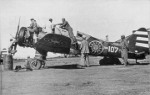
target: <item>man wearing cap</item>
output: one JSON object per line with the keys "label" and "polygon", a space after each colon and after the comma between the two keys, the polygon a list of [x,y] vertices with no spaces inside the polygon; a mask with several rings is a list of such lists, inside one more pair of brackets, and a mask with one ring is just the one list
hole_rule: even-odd
{"label": "man wearing cap", "polygon": [[83,40],[82,40],[80,48],[81,52],[81,61],[80,65],[83,66],[89,67],[90,66],[89,63],[89,58],[88,53],[89,55],[89,51],[88,40],[87,42],[86,37],[87,36],[83,35]]}
{"label": "man wearing cap", "polygon": [[125,38],[125,35],[122,35],[121,38],[121,44],[120,42],[121,48],[121,56],[123,60],[124,65],[127,66],[128,62],[128,44]]}

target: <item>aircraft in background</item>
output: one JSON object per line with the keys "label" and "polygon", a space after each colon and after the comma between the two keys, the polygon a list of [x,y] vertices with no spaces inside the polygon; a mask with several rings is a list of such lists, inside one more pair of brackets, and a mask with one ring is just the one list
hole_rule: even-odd
{"label": "aircraft in background", "polygon": [[[83,35],[87,36],[88,40],[87,38],[88,43],[89,41],[90,55],[95,56],[104,56],[104,58],[99,61],[99,63],[100,65],[105,64],[112,63],[116,64],[120,64],[120,62],[118,58],[121,58],[121,47],[120,45],[121,39],[114,42],[110,42],[95,38],[87,34],[81,33],[83,32],[78,32],[77,35],[78,37],[82,37]],[[145,59],[146,55],[148,55],[150,52],[150,43],[149,45],[150,37],[150,31],[145,28],[141,28],[137,30],[135,30],[132,32],[134,33],[126,37],[126,39],[128,43],[129,47],[128,56],[129,59],[136,59],[136,64],[138,59]]]}
{"label": "aircraft in background", "polygon": [[[76,38],[74,42],[72,42],[70,37],[69,36],[68,31],[65,30],[57,27],[55,27],[55,34],[43,32],[41,27],[38,27],[36,33],[38,33],[38,40],[35,44],[34,41],[34,40],[29,38],[28,40],[30,40],[30,43],[25,40],[27,40],[25,37],[27,29],[26,27],[21,27],[19,31],[19,27],[18,27],[15,39],[17,40],[16,44],[14,45],[18,45],[22,47],[30,47],[35,49],[40,56],[40,58],[35,58],[31,63],[33,69],[40,69],[42,65],[43,61],[41,61],[38,59],[44,60],[46,59],[47,53],[48,52],[58,53],[67,54],[73,53],[76,54],[80,54],[80,48],[79,50],[80,44],[80,43],[82,40],[82,36],[85,35],[89,44],[89,47],[90,51],[89,55],[94,56],[104,56],[104,58],[100,60],[99,65],[100,63],[100,65],[109,63],[109,62],[117,64],[120,64],[120,62],[118,58],[121,58],[121,47],[119,46],[120,40],[119,40],[115,42],[110,42],[95,38],[90,35],[81,32],[77,32],[77,36],[74,38]],[[126,37],[127,40],[129,44],[129,48],[128,57],[132,59],[144,59],[146,55],[147,55],[150,53],[149,46],[150,48],[149,44],[148,46],[150,33],[147,29],[143,28],[141,28],[132,32],[134,33]],[[140,37],[144,38],[147,40],[145,41],[137,39]],[[145,35],[143,34],[138,34],[138,32],[145,33]],[[146,45],[144,48],[144,45],[140,46],[139,45],[141,44],[145,44]]]}

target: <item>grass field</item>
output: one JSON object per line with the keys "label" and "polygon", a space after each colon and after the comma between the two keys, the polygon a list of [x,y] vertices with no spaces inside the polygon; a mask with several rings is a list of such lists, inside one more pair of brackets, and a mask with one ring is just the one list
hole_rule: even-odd
{"label": "grass field", "polygon": [[[87,67],[83,69],[77,69],[76,66],[80,61],[80,58],[52,58],[47,60],[46,63],[47,69],[36,70],[32,71],[28,71],[22,70],[18,72],[8,71],[2,72],[2,95],[150,95],[150,64],[135,65],[134,60],[128,60],[133,64],[126,67],[122,65],[109,65],[99,66],[98,62],[101,57],[91,57],[90,60],[91,67]],[[23,67],[25,63],[24,61],[20,61],[16,63],[14,63],[14,67],[17,65],[22,65]]]}

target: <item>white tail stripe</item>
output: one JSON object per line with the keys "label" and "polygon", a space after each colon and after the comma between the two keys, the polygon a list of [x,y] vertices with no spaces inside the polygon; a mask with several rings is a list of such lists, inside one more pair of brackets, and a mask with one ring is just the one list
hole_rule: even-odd
{"label": "white tail stripe", "polygon": [[137,40],[148,41],[148,38],[141,37],[137,37],[136,41]]}
{"label": "white tail stripe", "polygon": [[136,43],[136,46],[139,46],[149,48],[148,44],[140,43]]}
{"label": "white tail stripe", "polygon": [[148,35],[148,32],[139,31],[135,31],[137,32],[134,32],[134,34],[146,35]]}

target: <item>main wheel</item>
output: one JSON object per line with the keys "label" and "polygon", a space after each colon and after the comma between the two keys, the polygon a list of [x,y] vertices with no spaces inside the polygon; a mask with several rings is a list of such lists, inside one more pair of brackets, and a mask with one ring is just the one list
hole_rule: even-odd
{"label": "main wheel", "polygon": [[102,65],[112,65],[116,64],[117,65],[121,64],[121,63],[118,58],[115,58],[105,57],[99,61],[99,64]]}
{"label": "main wheel", "polygon": [[33,70],[37,70],[41,68],[42,64],[40,60],[36,59],[30,62],[30,66]]}
{"label": "main wheel", "polygon": [[99,60],[99,65],[101,66],[102,65],[106,65],[106,61],[103,57],[103,59]]}
{"label": "main wheel", "polygon": [[99,62],[100,67],[103,63],[103,59],[99,60]]}
{"label": "main wheel", "polygon": [[114,58],[110,60],[112,61],[114,65],[121,65],[121,63],[119,59],[118,58]]}

